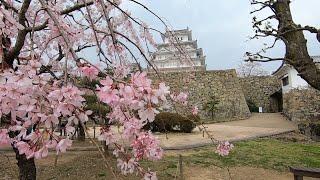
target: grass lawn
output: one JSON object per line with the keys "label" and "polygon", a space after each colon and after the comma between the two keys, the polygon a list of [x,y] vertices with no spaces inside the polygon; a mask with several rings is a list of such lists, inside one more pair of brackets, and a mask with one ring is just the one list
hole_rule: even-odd
{"label": "grass lawn", "polygon": [[[212,147],[201,148],[190,151],[190,154],[185,155],[185,162],[190,163],[197,164],[205,166],[216,165],[224,167],[233,166],[248,166],[259,167],[269,169],[273,169],[281,171],[287,170],[288,166],[320,167],[320,143],[308,144],[304,144],[296,142],[287,142],[279,140],[271,139],[260,139],[258,140],[239,142],[235,144],[235,147],[229,156],[223,157],[218,156],[212,149]],[[166,157],[170,159],[173,157]]]}
{"label": "grass lawn", "polygon": [[[241,167],[245,172],[249,171],[248,168],[254,168],[267,170],[269,174],[280,173],[288,175],[288,166],[316,167],[320,168],[320,143],[312,143],[290,142],[282,140],[264,138],[256,140],[237,142],[234,149],[228,157],[220,157],[214,152],[216,148],[208,146],[191,150],[179,151],[167,151],[165,157],[161,160],[157,162],[142,162],[142,166],[146,167],[149,166],[152,170],[157,171],[159,179],[174,179],[177,172],[178,155],[182,154],[183,158],[185,173],[191,175],[200,170],[207,169],[212,173],[212,169],[216,169],[219,174],[222,170],[225,172],[226,167],[233,169]],[[70,152],[59,158],[58,167],[53,167],[54,156],[49,156],[48,160],[41,160],[37,161],[38,173],[38,179],[79,179],[80,176],[83,179],[110,179],[110,173],[104,167],[98,152]],[[7,177],[15,177],[17,173],[17,168],[15,168],[15,164],[14,156],[11,157],[11,169],[8,162],[4,157],[0,156],[0,174],[4,172]],[[122,179],[141,179],[141,178],[133,176],[129,176]],[[235,169],[233,175],[237,177],[237,173],[245,174]],[[259,176],[262,172],[256,172],[258,174],[249,179],[257,179],[255,176]],[[115,160],[110,158],[110,163],[115,165]],[[201,179],[211,179],[211,175]],[[227,176],[224,173],[222,177]],[[279,179],[277,176],[275,179]]]}
{"label": "grass lawn", "polygon": [[[235,147],[229,156],[223,157],[218,156],[214,151],[215,151],[214,147],[206,147],[180,152],[169,152],[167,156],[162,161],[160,164],[166,164],[166,168],[160,170],[160,175],[164,177],[172,175],[173,171],[175,174],[178,158],[178,153],[183,154],[183,160],[186,166],[201,166],[202,168],[216,166],[221,168],[242,166],[249,167],[254,167],[274,170],[282,172],[288,171],[288,166],[296,166],[320,168],[320,143],[309,143],[305,144],[300,142],[289,142],[281,140],[263,138],[263,139],[239,142],[235,143]],[[147,163],[154,167],[161,167],[156,164],[154,165]]]}

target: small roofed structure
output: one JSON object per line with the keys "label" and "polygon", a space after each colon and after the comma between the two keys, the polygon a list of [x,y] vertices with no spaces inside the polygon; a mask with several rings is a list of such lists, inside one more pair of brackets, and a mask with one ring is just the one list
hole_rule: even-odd
{"label": "small roofed structure", "polygon": [[[292,66],[284,62],[283,62],[279,68],[274,72],[272,74],[280,79],[282,83],[282,89],[283,93],[289,92],[290,90],[295,89],[302,89],[309,88],[310,86],[306,81],[299,76],[299,74],[296,69]],[[311,56],[311,57],[316,64],[318,64],[318,68],[320,65],[320,56]]]}

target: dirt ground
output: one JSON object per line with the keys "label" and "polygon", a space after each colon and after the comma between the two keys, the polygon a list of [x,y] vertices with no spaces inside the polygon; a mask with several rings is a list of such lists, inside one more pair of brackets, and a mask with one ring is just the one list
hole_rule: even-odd
{"label": "dirt ground", "polygon": [[[292,174],[285,172],[279,172],[272,170],[268,170],[260,168],[246,167],[238,167],[230,168],[229,170],[230,174],[229,176],[228,170],[215,167],[202,168],[196,167],[188,167],[186,170],[185,176],[187,180],[206,180],[204,179],[211,180],[229,180],[230,175],[232,180],[268,180],[266,179],[275,180],[292,180],[293,178]],[[198,173],[193,173],[196,172]]]}
{"label": "dirt ground", "polygon": [[[294,178],[292,174],[293,173],[285,172],[280,172],[266,169],[249,167],[239,167],[231,168],[229,169],[230,175],[227,170],[223,170],[215,167],[205,168],[194,167],[190,167],[186,169],[185,178],[187,180],[231,180],[229,179],[236,180],[293,180]],[[304,180],[319,180],[319,178],[314,178],[304,177]]]}
{"label": "dirt ground", "polygon": [[[51,155],[46,159],[36,160],[38,179],[43,180],[55,179],[64,180],[64,179],[71,180],[77,180],[82,179],[86,180],[103,179],[112,179],[112,177],[108,171],[104,168],[102,160],[97,152],[85,151],[81,152],[69,152],[58,158],[58,163],[56,167],[54,166],[55,156]],[[227,168],[212,167],[214,166],[205,167],[197,165],[184,165],[184,176],[186,180],[230,180],[229,176],[233,180],[292,180],[293,178],[292,174],[288,172],[281,172],[274,170],[260,168],[241,166],[243,167],[233,167],[229,168],[229,174]],[[0,155],[0,180],[17,179],[17,168],[15,164],[14,153]],[[167,174],[160,173],[159,178],[160,180],[175,179],[174,177],[178,172],[175,167],[171,172],[169,177]],[[134,176],[122,176],[121,179],[141,179],[140,177]],[[167,167],[158,166],[157,168],[161,171],[162,168],[165,171]],[[116,163],[112,160],[110,160],[111,165]],[[176,152],[172,152],[171,154]]]}
{"label": "dirt ground", "polygon": [[[206,124],[207,131],[216,139],[222,141],[236,141],[261,137],[274,135],[288,132],[296,130],[297,126],[293,123],[284,118],[280,113],[254,113],[249,119],[236,121],[219,123],[211,124]],[[208,144],[212,143],[210,139],[196,128],[195,128],[192,134],[181,134],[175,133],[161,134],[157,135],[162,143],[162,147],[169,149],[182,148],[191,146],[193,147],[199,145]]]}
{"label": "dirt ground", "polygon": [[[50,156],[46,159],[36,161],[37,167],[38,179],[67,179],[71,180],[75,179],[111,179],[108,172],[104,168],[101,159],[97,153],[98,152],[70,152],[58,158],[58,162],[57,167],[54,167],[55,156]],[[272,170],[266,170],[261,168],[243,167],[232,167],[230,170],[231,179],[236,180],[263,180],[267,179],[282,180],[291,180],[292,176],[289,172],[280,172]],[[184,176],[186,180],[211,180],[229,180],[229,174],[227,169],[222,169],[218,167],[204,167],[193,165],[191,166],[184,166]],[[10,163],[2,154],[0,158],[0,179],[2,180],[17,179],[17,168],[15,164],[14,154],[10,153],[5,155],[9,157]],[[131,177],[121,177],[125,179],[141,179],[132,175]],[[159,177],[159,179],[175,179],[172,177]],[[175,175],[177,173],[174,172],[171,174]]]}

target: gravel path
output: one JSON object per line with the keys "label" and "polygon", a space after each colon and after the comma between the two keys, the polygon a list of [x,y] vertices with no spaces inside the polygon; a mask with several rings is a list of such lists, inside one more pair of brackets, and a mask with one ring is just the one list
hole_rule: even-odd
{"label": "gravel path", "polygon": [[[216,139],[222,141],[238,141],[242,140],[251,139],[279,134],[293,131],[297,129],[297,126],[293,123],[285,119],[281,114],[277,113],[264,113],[260,114],[253,114],[251,118],[244,120],[228,122],[221,123],[211,124],[206,125],[208,132]],[[196,128],[193,133],[189,134],[184,134],[170,133],[166,135],[162,134],[157,135],[161,141],[162,145],[164,149],[184,149],[198,147],[207,145],[211,143],[210,139]]]}
{"label": "gravel path", "polygon": [[[249,119],[229,122],[220,123],[212,124],[206,124],[207,129],[210,134],[216,139],[220,141],[231,141],[231,142],[244,140],[275,135],[290,132],[296,130],[297,126],[293,123],[287,120],[279,113],[266,113],[258,114],[258,113],[252,115]],[[189,149],[208,145],[212,143],[208,136],[203,134],[203,132],[200,132],[196,127],[192,133],[181,133],[155,134],[160,139],[162,147],[167,150],[178,150]],[[85,147],[72,147],[71,149],[76,151],[91,150],[97,149],[93,146],[87,146]],[[11,150],[11,147],[1,147],[0,150],[1,151]],[[89,128],[89,133],[92,138],[94,133],[93,128]],[[98,126],[96,129],[96,135],[100,134]],[[117,127],[113,130],[117,131]]]}

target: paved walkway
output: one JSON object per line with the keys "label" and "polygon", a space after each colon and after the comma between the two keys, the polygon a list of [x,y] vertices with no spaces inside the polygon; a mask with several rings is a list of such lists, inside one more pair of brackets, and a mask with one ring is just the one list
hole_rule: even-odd
{"label": "paved walkway", "polygon": [[[281,114],[277,113],[265,113],[261,114],[253,114],[251,118],[244,120],[228,122],[221,123],[211,124],[206,125],[208,131],[215,139],[223,141],[227,140],[230,141],[236,141],[268,136],[289,132],[296,130],[297,126],[293,123],[285,119]],[[192,134],[167,134],[167,139],[165,134],[159,134],[158,136],[161,141],[162,145],[164,149],[183,149],[197,147],[207,145],[211,143],[211,140],[205,135],[203,138],[203,134],[197,127]]]}

